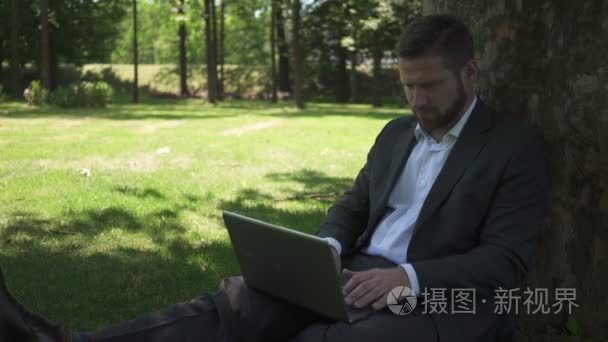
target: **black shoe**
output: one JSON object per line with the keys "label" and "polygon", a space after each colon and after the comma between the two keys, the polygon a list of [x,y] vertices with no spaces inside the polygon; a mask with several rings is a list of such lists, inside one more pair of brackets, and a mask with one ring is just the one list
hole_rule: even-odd
{"label": "black shoe", "polygon": [[63,335],[63,328],[50,322],[44,318],[31,312],[18,303],[8,290],[5,281],[1,268],[0,269],[0,341],[5,342],[51,342],[60,341]]}

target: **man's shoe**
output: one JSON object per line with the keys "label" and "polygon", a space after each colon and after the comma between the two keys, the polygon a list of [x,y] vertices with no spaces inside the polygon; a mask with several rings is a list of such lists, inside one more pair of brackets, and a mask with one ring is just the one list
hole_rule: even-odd
{"label": "man's shoe", "polygon": [[61,341],[63,333],[62,327],[53,324],[44,318],[31,312],[21,305],[17,301],[9,292],[1,268],[0,269],[0,341],[13,342],[52,342]]}

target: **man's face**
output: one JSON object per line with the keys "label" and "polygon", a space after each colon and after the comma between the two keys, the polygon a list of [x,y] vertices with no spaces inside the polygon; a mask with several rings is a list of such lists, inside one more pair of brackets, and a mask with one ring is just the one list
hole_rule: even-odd
{"label": "man's face", "polygon": [[405,93],[413,112],[417,117],[421,126],[428,132],[440,129],[448,129],[466,109],[465,107],[473,97],[474,85],[477,74],[477,68],[473,60],[468,63],[458,71],[448,69],[441,56],[430,56],[411,59],[399,58],[399,68],[401,80],[404,86]]}

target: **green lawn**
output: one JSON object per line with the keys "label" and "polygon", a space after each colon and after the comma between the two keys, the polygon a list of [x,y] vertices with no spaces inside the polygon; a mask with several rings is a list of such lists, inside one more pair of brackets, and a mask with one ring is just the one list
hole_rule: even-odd
{"label": "green lawn", "polygon": [[[51,108],[35,109],[20,103],[0,103],[0,262],[13,292],[28,306],[54,320],[65,322],[77,329],[93,329],[194,297],[215,289],[221,277],[238,274],[239,270],[221,219],[221,209],[228,209],[308,232],[315,232],[329,205],[349,185],[361,166],[374,137],[388,120],[409,112],[395,108],[373,109],[369,106],[313,103],[304,111],[298,112],[288,103],[273,105],[263,102],[227,102],[215,107],[198,100],[176,101],[156,100],[141,105],[115,104],[106,109],[68,110]],[[91,177],[80,175],[83,168],[91,169]]]}

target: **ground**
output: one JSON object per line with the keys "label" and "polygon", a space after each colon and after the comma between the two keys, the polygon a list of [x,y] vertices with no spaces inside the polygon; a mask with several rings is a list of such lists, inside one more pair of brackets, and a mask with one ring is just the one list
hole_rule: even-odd
{"label": "ground", "polygon": [[221,219],[221,209],[228,209],[311,233],[316,231],[329,205],[349,185],[364,162],[366,154],[376,135],[386,122],[400,115],[410,115],[407,110],[395,108],[373,109],[369,106],[320,103],[310,103],[307,110],[299,112],[289,103],[274,105],[264,102],[232,101],[213,106],[198,100],[151,100],[141,105],[115,104],[103,109],[79,109],[33,108],[19,102],[0,103],[0,264],[6,273],[10,288],[26,305],[51,318],[82,330],[94,329],[203,294],[216,288],[220,277],[237,274],[239,270]]}

